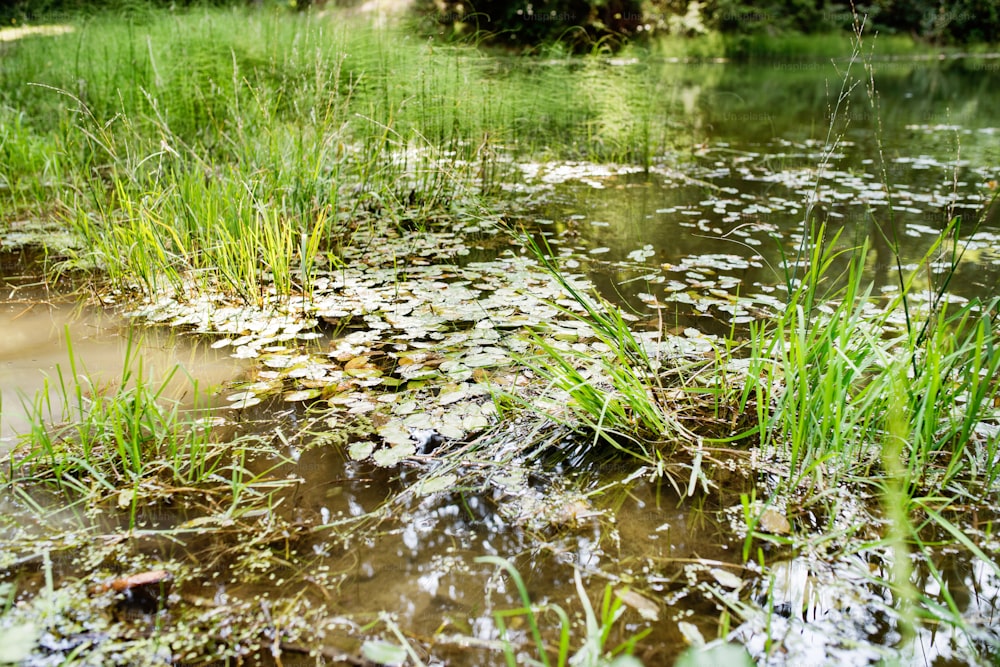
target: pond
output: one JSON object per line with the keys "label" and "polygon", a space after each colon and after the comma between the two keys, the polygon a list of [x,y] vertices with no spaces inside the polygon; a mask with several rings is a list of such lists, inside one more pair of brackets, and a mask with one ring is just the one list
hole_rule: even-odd
{"label": "pond", "polygon": [[[449,233],[377,234],[318,277],[308,320],[237,325],[165,299],[128,308],[135,319],[174,324],[145,330],[140,355],[161,372],[179,361],[203,384],[218,385],[212,429],[231,450],[207,455],[211,492],[145,477],[91,505],[72,503],[31,477],[5,500],[6,581],[16,582],[19,601],[9,618],[37,632],[27,665],[53,664],[79,654],[96,664],[200,664],[242,653],[246,664],[501,664],[503,648],[496,613],[522,606],[513,578],[478,556],[506,557],[517,567],[533,603],[547,650],[559,646],[557,605],[571,614],[577,647],[587,605],[618,599],[625,612],[605,639],[609,648],[640,635],[633,653],[647,665],[670,664],[687,647],[718,636],[746,646],[757,664],[986,664],[999,653],[995,487],[982,503],[947,510],[975,547],[935,525],[922,532],[928,546],[914,564],[916,589],[926,603],[952,608],[962,627],[908,623],[887,583],[893,555],[880,537],[878,498],[852,496],[848,488],[826,489],[846,515],[831,517],[801,498],[773,511],[763,531],[775,539],[747,538],[747,515],[780,485],[781,470],[744,451],[712,450],[704,455],[668,463],[672,473],[599,447],[561,425],[520,417],[496,423],[505,406],[484,385],[516,387],[531,374],[516,366],[531,334],[548,330],[596,357],[601,351],[547,306],[565,298],[513,242],[466,220]],[[878,111],[869,106],[863,78],[842,83],[849,62],[758,65],[690,65],[651,58],[600,65],[655,90],[650,119],[670,128],[676,148],[640,165],[514,160],[515,220],[548,245],[563,270],[581,276],[634,317],[637,328],[690,341],[678,355],[706,356],[719,336],[782,310],[792,281],[783,268],[803,252],[812,221],[825,223],[843,249],[869,243],[864,276],[885,296],[898,290],[898,269],[915,269],[953,216],[962,215],[958,255],[943,247],[915,293],[935,294],[945,263],[955,269],[946,290],[952,304],[1000,294],[1000,216],[988,208],[1000,177],[1000,71],[991,57],[877,61]],[[4,438],[27,427],[9,408],[67,359],[65,321],[74,351],[90,371],[120,372],[125,324],[99,307],[54,306],[27,263],[4,256],[0,351]],[[525,613],[507,617],[520,662],[540,655]],[[510,77],[506,59],[484,65]],[[158,573],[152,588],[129,577]],[[51,510],[38,519],[28,498]],[[65,622],[44,625],[53,608]],[[437,452],[429,432],[448,444]]]}
{"label": "pond", "polygon": [[[866,274],[877,290],[892,291],[898,284],[894,249],[908,269],[921,259],[951,219],[961,215],[962,250],[949,288],[954,295],[970,299],[997,295],[1000,270],[1000,208],[985,213],[987,203],[996,195],[1000,160],[1000,127],[991,108],[1000,101],[996,61],[971,58],[945,61],[903,60],[875,62],[878,112],[873,111],[863,81],[851,80],[844,90],[834,67],[846,72],[850,63],[793,63],[751,67],[629,64],[640,77],[663,77],[681,103],[665,96],[662,114],[678,113],[692,142],[688,150],[654,159],[650,168],[532,164],[524,169],[544,193],[537,215],[552,244],[569,257],[569,269],[586,259],[594,268],[589,274],[607,298],[623,300],[641,312],[644,303],[665,302],[675,311],[679,303],[697,301],[697,311],[732,307],[723,296],[713,299],[710,292],[770,293],[786,281],[782,261],[798,258],[802,239],[812,225],[827,224],[827,235],[840,234],[842,248],[869,245]],[[863,74],[860,63],[853,63],[854,76]],[[730,320],[740,314],[713,312]]]}

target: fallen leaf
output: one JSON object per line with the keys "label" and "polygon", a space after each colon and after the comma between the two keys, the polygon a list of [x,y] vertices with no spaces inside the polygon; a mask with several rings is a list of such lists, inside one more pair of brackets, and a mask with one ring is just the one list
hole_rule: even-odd
{"label": "fallen leaf", "polygon": [[621,588],[614,591],[615,595],[626,605],[636,610],[643,619],[656,622],[659,618],[659,605],[655,602],[627,588]]}
{"label": "fallen leaf", "polygon": [[352,370],[370,367],[369,364],[370,357],[367,355],[361,355],[351,359],[344,364],[344,370]]}
{"label": "fallen leaf", "polygon": [[773,509],[767,509],[761,514],[758,526],[765,532],[777,535],[786,535],[791,533],[791,526],[785,515]]}
{"label": "fallen leaf", "polygon": [[730,572],[720,568],[711,568],[710,573],[715,580],[723,587],[733,589],[739,589],[743,583],[740,577]]}

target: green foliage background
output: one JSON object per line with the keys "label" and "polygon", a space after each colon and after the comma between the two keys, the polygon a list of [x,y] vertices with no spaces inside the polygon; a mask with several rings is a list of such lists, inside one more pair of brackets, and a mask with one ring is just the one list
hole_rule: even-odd
{"label": "green foliage background", "polygon": [[[854,19],[851,3],[826,0],[769,0],[761,3],[742,0],[413,0],[413,9],[424,32],[447,38],[467,39],[521,51],[556,42],[576,52],[605,47],[614,48],[652,34],[696,35],[711,32],[735,37],[734,55],[741,55],[740,38],[757,39],[790,34],[815,34],[851,30]],[[874,0],[855,4],[858,15],[867,16],[867,28],[886,34],[910,35],[918,41],[933,45],[958,45],[1000,42],[1000,0]],[[5,25],[44,20],[58,14],[104,11],[136,15],[154,6],[182,9],[192,5],[252,5],[300,11],[314,6],[356,4],[358,0],[15,0],[0,5],[0,20]]]}

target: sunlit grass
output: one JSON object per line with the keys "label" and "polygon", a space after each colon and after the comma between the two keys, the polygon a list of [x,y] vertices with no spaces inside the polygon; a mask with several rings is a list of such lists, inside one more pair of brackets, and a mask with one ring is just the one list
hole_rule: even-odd
{"label": "sunlit grass", "polygon": [[221,511],[237,513],[260,501],[273,485],[266,472],[253,472],[247,468],[247,455],[261,444],[253,437],[226,437],[213,426],[213,413],[205,406],[196,381],[191,381],[190,392],[196,401],[192,408],[183,408],[177,400],[166,396],[167,388],[182,369],[176,367],[158,383],[150,382],[134,341],[129,339],[120,376],[110,383],[100,383],[80,366],[67,337],[69,361],[67,367],[57,366],[56,373],[37,395],[26,400],[28,427],[18,438],[18,444],[3,458],[1,482],[6,489],[25,493],[33,485],[46,485],[66,495],[70,502],[93,506],[112,500],[134,518],[137,509],[173,494],[172,489],[198,487],[216,502]]}
{"label": "sunlit grass", "polygon": [[71,35],[15,43],[6,54],[0,77],[0,115],[11,130],[0,139],[0,200],[27,217],[53,212],[86,241],[74,265],[103,268],[117,288],[138,287],[148,295],[212,289],[258,305],[271,290],[278,300],[310,290],[303,278],[336,254],[353,226],[373,214],[407,225],[473,206],[480,198],[501,196],[500,183],[511,178],[515,157],[581,158],[646,164],[670,144],[676,129],[655,121],[656,92],[636,70],[608,67],[597,57],[505,71],[503,59],[486,56],[469,45],[430,45],[408,37],[405,27],[374,27],[364,19],[266,10],[196,8],[171,12],[150,10],[118,17],[101,14],[79,24]]}

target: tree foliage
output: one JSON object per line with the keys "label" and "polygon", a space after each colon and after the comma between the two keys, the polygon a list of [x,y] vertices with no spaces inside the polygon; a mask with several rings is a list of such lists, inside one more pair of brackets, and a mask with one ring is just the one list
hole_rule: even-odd
{"label": "tree foliage", "polygon": [[644,21],[643,7],[640,0],[417,0],[417,11],[431,18],[437,33],[458,36],[475,34],[480,41],[521,50],[548,43],[559,42],[576,51],[590,50],[603,44],[613,47],[619,45],[639,32]]}
{"label": "tree foliage", "polygon": [[[476,41],[524,50],[557,41],[576,51],[618,46],[628,40],[658,33],[693,35],[711,31],[728,35],[767,36],[794,33],[810,34],[852,29],[855,13],[866,18],[866,27],[885,33],[907,34],[927,43],[949,45],[1000,42],[1000,0],[860,0],[856,3],[834,0],[592,0],[413,0],[413,8],[421,18],[427,31],[451,37],[475,37]],[[314,5],[350,4],[353,0],[10,0],[0,3],[0,20],[7,24],[39,20],[59,14],[103,10],[134,16],[153,7],[179,8],[196,4],[277,5],[302,11]]]}
{"label": "tree foliage", "polygon": [[766,0],[762,2],[747,0],[418,0],[417,10],[432,17],[438,32],[455,35],[474,34],[491,43],[521,47],[561,40],[577,49],[599,42],[613,44],[658,32],[688,35],[712,31],[728,35],[765,36],[792,33],[812,34],[852,29],[856,17],[866,17],[867,28],[887,33],[904,33],[931,44],[958,44],[1000,41],[1000,0],[871,0],[865,4],[824,0]]}

